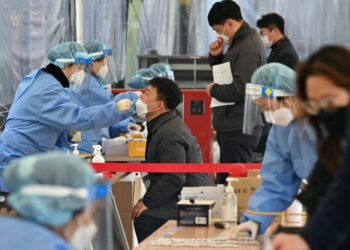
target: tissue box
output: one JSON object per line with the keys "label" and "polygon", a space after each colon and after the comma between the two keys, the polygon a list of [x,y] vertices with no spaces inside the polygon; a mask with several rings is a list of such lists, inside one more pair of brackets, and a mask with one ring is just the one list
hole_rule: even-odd
{"label": "tissue box", "polygon": [[105,155],[125,156],[129,155],[128,154],[128,145],[126,142],[118,143],[113,142],[115,141],[109,140],[103,140],[102,143],[102,150]]}
{"label": "tissue box", "polygon": [[192,199],[197,200],[212,200],[216,201],[216,203],[212,210],[212,218],[221,218],[221,201],[224,197],[224,193],[225,189],[224,185],[219,185],[217,186],[210,186],[188,187],[183,187],[182,191],[181,192],[181,200],[188,200]]}
{"label": "tissue box", "polygon": [[182,200],[177,203],[177,225],[180,226],[207,226],[211,224],[211,211],[215,204],[214,200]]}
{"label": "tissue box", "polygon": [[144,139],[133,139],[135,140],[130,140],[128,143],[128,156],[133,157],[143,157],[145,156],[146,146],[146,140]]}

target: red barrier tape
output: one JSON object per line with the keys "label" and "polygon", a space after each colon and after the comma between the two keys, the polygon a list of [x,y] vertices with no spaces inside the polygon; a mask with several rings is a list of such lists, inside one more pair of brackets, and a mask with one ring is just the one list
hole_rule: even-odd
{"label": "red barrier tape", "polygon": [[201,173],[205,172],[212,173],[228,173],[232,171],[236,168],[255,169],[260,169],[261,163],[250,163],[218,164],[197,164],[193,163],[187,164],[180,164],[158,163],[90,163],[96,172],[140,172],[169,173],[180,172]]}

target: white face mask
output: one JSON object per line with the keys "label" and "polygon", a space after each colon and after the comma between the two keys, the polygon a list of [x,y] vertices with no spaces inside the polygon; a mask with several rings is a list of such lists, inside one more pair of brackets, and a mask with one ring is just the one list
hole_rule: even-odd
{"label": "white face mask", "polygon": [[74,84],[79,85],[84,81],[85,77],[85,72],[84,70],[80,70],[78,71],[73,73],[69,79],[69,81]]}
{"label": "white face mask", "polygon": [[263,43],[264,48],[268,48],[272,46],[272,42],[269,41],[268,36],[269,35],[263,35],[265,36],[261,36],[261,39]]}
{"label": "white face mask", "polygon": [[294,117],[290,109],[285,108],[281,108],[274,111],[265,111],[264,114],[265,120],[269,123],[270,123],[286,127],[294,118]]}
{"label": "white face mask", "polygon": [[229,37],[223,33],[222,34],[218,34],[217,36],[222,38],[224,44],[229,44]]}
{"label": "white face mask", "polygon": [[97,75],[98,78],[105,79],[106,75],[107,77],[108,70],[109,70],[107,65],[106,64],[102,66],[99,70],[96,75]]}
{"label": "white face mask", "polygon": [[135,102],[137,116],[142,117],[140,118],[145,118],[148,112],[148,108],[146,104],[140,99],[138,99],[136,103]]}
{"label": "white face mask", "polygon": [[95,223],[90,223],[88,224],[80,225],[77,229],[73,234],[72,238],[69,241],[74,250],[84,250],[89,244],[95,235],[97,231],[97,227]]}
{"label": "white face mask", "polygon": [[225,29],[225,25],[224,24],[224,29],[222,33],[220,35],[218,32],[217,37],[221,37],[222,39],[224,44],[229,44],[229,37],[228,36],[224,34]]}

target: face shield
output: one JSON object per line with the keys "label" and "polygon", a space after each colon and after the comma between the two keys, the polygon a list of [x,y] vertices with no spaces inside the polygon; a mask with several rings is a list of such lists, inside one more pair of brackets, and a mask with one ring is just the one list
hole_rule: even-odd
{"label": "face shield", "polygon": [[293,94],[267,86],[251,84],[246,84],[245,99],[244,116],[243,125],[243,133],[250,135],[259,135],[261,128],[263,125],[262,118],[262,114],[267,122],[276,125],[286,126],[293,120],[292,107],[287,104],[282,99],[289,96],[293,96]]}
{"label": "face shield", "polygon": [[44,197],[56,198],[62,200],[66,199],[68,203],[76,200],[76,203],[83,201],[85,206],[72,213],[77,212],[69,221],[75,220],[75,216],[79,216],[79,219],[76,221],[77,227],[71,236],[71,238],[67,240],[74,250],[83,250],[87,249],[100,250],[104,249],[108,250],[117,249],[114,247],[113,218],[112,208],[114,209],[111,191],[110,184],[106,182],[102,182],[88,187],[75,188],[64,186],[32,184],[22,187],[20,191],[22,195],[34,195]]}
{"label": "face shield", "polygon": [[155,63],[157,64],[152,64],[149,68],[149,69],[154,71],[157,72],[158,76],[161,77],[167,78],[171,80],[175,81],[174,74],[174,73],[171,69],[169,64],[159,63]]}
{"label": "face shield", "polygon": [[136,73],[136,74],[131,77],[128,81],[127,84],[130,88],[139,89],[143,89],[147,87],[149,81],[155,77],[157,77],[159,76],[157,72],[151,69],[139,69]]}
{"label": "face shield", "polygon": [[101,51],[96,52],[92,53],[89,53],[89,56],[94,60],[103,59],[103,64],[98,70],[98,71],[93,73],[99,80],[101,87],[102,87],[108,91],[111,91],[111,83],[110,85],[107,81],[107,76],[110,68],[114,68],[109,65],[110,64],[110,60],[109,59],[112,54],[112,49],[104,49]]}
{"label": "face shield", "polygon": [[59,63],[63,63],[65,64],[69,63],[72,65],[69,67],[73,67],[73,72],[71,72],[71,76],[69,77],[70,87],[73,91],[77,93],[81,93],[82,87],[83,85],[88,86],[89,86],[89,78],[85,76],[87,75],[86,68],[87,70],[87,65],[91,65],[92,61],[91,57],[88,57],[84,55],[80,56],[78,55],[75,59],[71,58],[72,59],[64,58],[55,60]]}

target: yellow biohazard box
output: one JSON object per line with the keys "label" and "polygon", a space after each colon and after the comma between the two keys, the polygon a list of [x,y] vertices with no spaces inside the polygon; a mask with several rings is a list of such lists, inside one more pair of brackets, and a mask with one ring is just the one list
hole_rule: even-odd
{"label": "yellow biohazard box", "polygon": [[136,133],[120,133],[120,136],[123,136],[127,138],[138,139],[142,139],[143,137],[142,133],[138,132],[134,132]]}
{"label": "yellow biohazard box", "polygon": [[146,147],[146,139],[133,139],[128,142],[128,156],[133,157],[145,157]]}
{"label": "yellow biohazard box", "polygon": [[142,133],[131,133],[130,136],[131,134],[131,138],[136,139],[143,139],[143,137]]}

